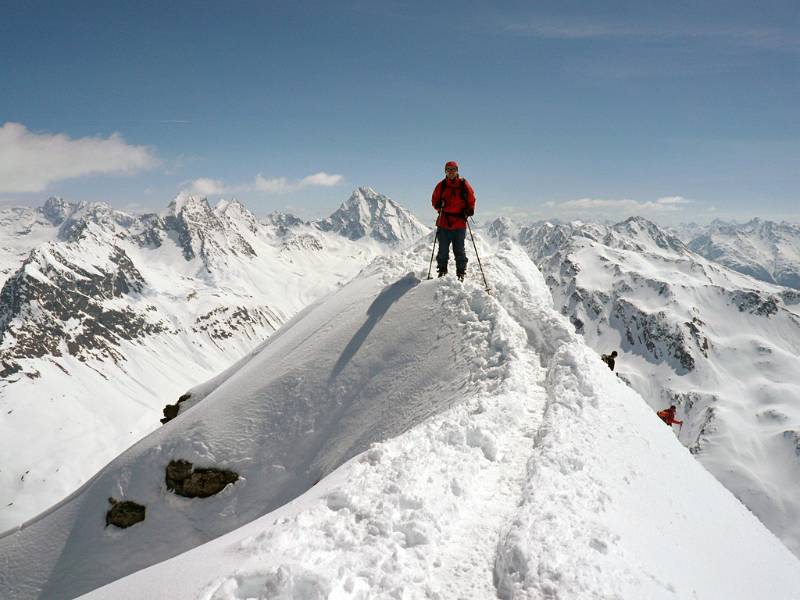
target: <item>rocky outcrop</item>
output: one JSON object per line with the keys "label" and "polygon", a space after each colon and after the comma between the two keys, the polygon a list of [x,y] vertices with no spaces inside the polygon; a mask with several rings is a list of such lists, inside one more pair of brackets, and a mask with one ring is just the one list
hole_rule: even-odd
{"label": "rocky outcrop", "polygon": [[216,494],[223,490],[227,485],[235,483],[239,478],[238,474],[232,471],[213,468],[195,468],[191,462],[184,460],[172,460],[166,467],[165,480],[167,489],[181,496],[191,498],[205,498]]}
{"label": "rocky outcrop", "polygon": [[106,526],[111,525],[121,528],[126,528],[145,520],[146,514],[146,507],[135,502],[131,501],[119,501],[113,498],[109,498],[109,503],[113,506],[106,514]]}
{"label": "rocky outcrop", "polygon": [[186,393],[179,397],[175,404],[168,404],[164,407],[163,411],[164,417],[159,421],[164,424],[175,418],[180,412],[180,404],[185,401],[191,398],[191,393]]}
{"label": "rocky outcrop", "polygon": [[626,344],[622,347],[633,350],[646,350],[648,358],[654,362],[669,361],[678,374],[685,374],[695,368],[695,361],[688,346],[686,337],[680,327],[671,321],[663,310],[653,313],[643,311],[631,302],[620,297],[615,300],[611,324],[621,331]]}
{"label": "rocky outcrop", "polygon": [[736,305],[740,312],[747,312],[755,315],[768,317],[774,315],[778,310],[778,301],[774,298],[769,296],[765,296],[755,291],[749,290],[736,290],[731,295],[731,302]]}
{"label": "rocky outcrop", "polygon": [[236,336],[254,339],[259,336],[256,331],[260,332],[266,329],[276,330],[284,320],[267,306],[254,307],[236,306],[223,306],[214,309],[196,318],[192,331],[196,333],[205,333],[213,340],[222,340]]}

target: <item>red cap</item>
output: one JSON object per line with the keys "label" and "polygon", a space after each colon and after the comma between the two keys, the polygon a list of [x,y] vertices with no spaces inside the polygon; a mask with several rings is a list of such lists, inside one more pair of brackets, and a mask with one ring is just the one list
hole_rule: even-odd
{"label": "red cap", "polygon": [[445,164],[445,168],[454,167],[457,169],[458,169],[458,163],[455,161],[449,161]]}

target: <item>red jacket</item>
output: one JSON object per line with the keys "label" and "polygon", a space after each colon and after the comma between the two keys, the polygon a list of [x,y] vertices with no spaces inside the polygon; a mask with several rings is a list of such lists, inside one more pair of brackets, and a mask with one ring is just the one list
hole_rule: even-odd
{"label": "red jacket", "polygon": [[[467,228],[467,223],[464,214],[470,215],[474,214],[475,204],[475,197],[473,189],[466,179],[457,178],[452,181],[445,178],[436,185],[432,195],[432,205],[437,211],[440,200],[444,200],[442,213],[437,220],[437,227],[450,230]],[[461,187],[463,183],[466,194],[466,203],[462,196]]]}
{"label": "red jacket", "polygon": [[677,424],[682,425],[684,421],[676,420],[675,417],[675,409],[664,409],[664,410],[657,412],[657,416],[661,418],[667,425],[672,426],[673,424]]}

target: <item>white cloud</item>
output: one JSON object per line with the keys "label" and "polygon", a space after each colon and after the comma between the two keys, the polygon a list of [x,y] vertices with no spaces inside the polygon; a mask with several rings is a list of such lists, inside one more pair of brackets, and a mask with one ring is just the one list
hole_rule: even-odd
{"label": "white cloud", "polygon": [[557,19],[541,15],[537,15],[527,18],[501,21],[501,30],[511,34],[553,39],[579,40],[584,39],[626,39],[659,40],[682,39],[687,40],[698,39],[723,40],[736,45],[746,45],[752,47],[793,52],[800,50],[800,39],[792,29],[783,27],[757,26],[744,26],[733,23],[708,26],[691,22],[667,21],[650,22],[639,19],[627,20]]}
{"label": "white cloud", "polygon": [[287,178],[282,177],[267,179],[260,174],[258,174],[255,179],[253,190],[271,193],[280,193],[288,191],[291,186]]}
{"label": "white cloud", "polygon": [[117,132],[108,138],[88,137],[73,139],[63,134],[33,133],[20,123],[6,122],[0,129],[0,193],[28,193],[44,191],[53,182],[94,174],[129,174],[157,166],[161,163],[150,147],[128,145]]}
{"label": "white cloud", "polygon": [[199,178],[189,182],[185,182],[183,185],[183,189],[189,193],[204,196],[211,196],[224,194],[229,191],[221,180],[216,180],[209,178]]}
{"label": "white cloud", "polygon": [[342,175],[334,174],[329,174],[324,172],[320,172],[315,174],[305,177],[298,182],[299,187],[313,186],[332,187],[337,185],[343,182],[344,178]]}
{"label": "white cloud", "polygon": [[296,191],[303,188],[312,187],[330,187],[338,185],[344,182],[344,176],[336,174],[329,174],[323,171],[292,181],[285,177],[266,178],[259,173],[251,183],[232,185],[227,185],[223,181],[209,178],[199,178],[193,181],[181,184],[183,190],[193,194],[209,196],[252,191],[280,194]]}
{"label": "white cloud", "polygon": [[631,199],[607,200],[609,199],[584,198],[562,202],[546,202],[545,206],[558,211],[570,213],[589,210],[599,212],[621,212],[642,214],[643,213],[659,213],[680,211],[683,205],[692,204],[692,201],[680,196],[661,197],[655,201],[642,202]]}

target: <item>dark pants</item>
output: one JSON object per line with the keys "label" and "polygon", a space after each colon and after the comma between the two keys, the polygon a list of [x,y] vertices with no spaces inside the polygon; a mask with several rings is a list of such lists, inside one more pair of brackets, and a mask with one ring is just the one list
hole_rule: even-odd
{"label": "dark pants", "polygon": [[457,274],[461,274],[465,273],[468,260],[465,251],[466,229],[447,229],[439,228],[437,231],[437,240],[439,244],[439,249],[437,255],[437,267],[439,271],[446,271],[449,260],[449,247],[452,242],[456,265]]}

